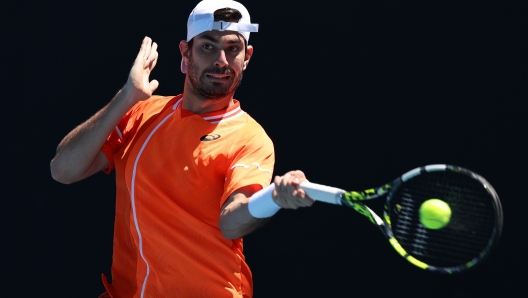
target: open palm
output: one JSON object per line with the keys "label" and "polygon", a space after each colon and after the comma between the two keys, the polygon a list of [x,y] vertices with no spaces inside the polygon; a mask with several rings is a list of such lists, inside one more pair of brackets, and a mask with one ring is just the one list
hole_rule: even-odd
{"label": "open palm", "polygon": [[127,81],[126,86],[127,89],[133,92],[138,101],[148,99],[159,86],[159,82],[156,80],[149,81],[149,77],[157,62],[158,57],[157,44],[148,37],[145,37],[143,41],[139,52],[135,60]]}

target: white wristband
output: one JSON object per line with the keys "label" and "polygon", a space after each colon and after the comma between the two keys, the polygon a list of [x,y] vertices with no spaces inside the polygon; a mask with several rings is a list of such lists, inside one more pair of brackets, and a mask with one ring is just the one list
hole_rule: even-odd
{"label": "white wristband", "polygon": [[268,187],[264,188],[253,194],[249,200],[248,204],[248,208],[251,215],[256,218],[267,218],[272,216],[282,208],[276,204],[273,200],[272,193],[275,187],[274,182],[268,186]]}

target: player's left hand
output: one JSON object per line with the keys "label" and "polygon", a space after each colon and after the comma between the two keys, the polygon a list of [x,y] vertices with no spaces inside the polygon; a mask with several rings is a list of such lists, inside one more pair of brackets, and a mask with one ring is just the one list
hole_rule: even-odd
{"label": "player's left hand", "polygon": [[298,188],[299,184],[304,181],[307,181],[305,174],[301,171],[297,170],[295,171],[291,171],[287,173],[283,176],[276,176],[274,180],[275,185],[275,189],[273,192],[273,199],[276,204],[283,208],[288,209],[296,209],[300,207],[306,207],[311,206],[315,201],[308,197],[304,190]]}

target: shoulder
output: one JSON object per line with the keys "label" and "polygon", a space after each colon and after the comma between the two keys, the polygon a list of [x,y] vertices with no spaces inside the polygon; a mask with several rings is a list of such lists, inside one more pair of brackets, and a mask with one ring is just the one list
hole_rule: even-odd
{"label": "shoulder", "polygon": [[154,114],[159,112],[166,108],[167,106],[171,106],[175,104],[182,96],[181,94],[176,96],[166,96],[154,95],[147,99],[139,102],[134,105],[130,111],[133,113],[150,114]]}
{"label": "shoulder", "polygon": [[273,147],[273,144],[271,139],[268,135],[263,127],[253,118],[249,114],[245,113],[245,124],[240,129],[238,136],[240,140],[240,143],[249,144],[255,144]]}
{"label": "shoulder", "polygon": [[245,113],[244,111],[245,121],[244,129],[252,131],[257,134],[267,135],[267,134],[264,128],[250,115],[246,112]]}

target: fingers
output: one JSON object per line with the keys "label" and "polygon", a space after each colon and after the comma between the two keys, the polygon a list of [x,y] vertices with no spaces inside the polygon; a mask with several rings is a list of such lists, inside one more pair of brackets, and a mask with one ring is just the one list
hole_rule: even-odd
{"label": "fingers", "polygon": [[276,203],[280,206],[284,208],[292,209],[296,209],[299,207],[292,197],[294,197],[294,191],[296,190],[291,183],[292,177],[290,173],[288,173],[281,177],[277,175],[274,180],[275,185]]}
{"label": "fingers", "polygon": [[145,37],[144,42],[146,38],[146,42],[147,40],[145,47],[144,55],[143,56],[143,60],[147,60],[150,54],[152,46],[152,42],[151,38],[147,37]]}
{"label": "fingers", "polygon": [[315,202],[311,199],[310,199],[302,189],[297,189],[297,186],[302,182],[307,180],[303,172],[299,171],[292,171],[287,173],[283,177],[279,176],[275,177],[274,182],[275,183],[274,200],[278,205],[284,208],[291,209],[296,209],[300,207],[305,207],[310,206]]}
{"label": "fingers", "polygon": [[151,47],[150,50],[149,54],[146,59],[146,68],[147,66],[150,70],[154,69],[155,66],[157,62],[158,54],[157,50],[158,46],[157,43],[153,42]]}
{"label": "fingers", "polygon": [[159,84],[160,83],[156,80],[152,80],[149,84],[150,92],[151,94],[158,88]]}
{"label": "fingers", "polygon": [[152,43],[149,49],[148,50],[148,56],[146,56],[146,60],[149,61],[151,61],[155,55],[157,58],[157,50],[158,46],[156,42],[152,42]]}
{"label": "fingers", "polygon": [[290,172],[293,177],[295,177],[292,182],[297,186],[304,181],[306,181],[307,180],[304,173],[302,171],[298,170],[294,171],[292,171]]}
{"label": "fingers", "polygon": [[158,45],[147,36],[142,41],[140,49],[132,67],[125,87],[133,91],[133,93],[138,95],[139,100],[143,100],[151,96],[158,87],[160,83],[156,80],[149,81],[149,77],[157,62],[158,56]]}
{"label": "fingers", "polygon": [[158,44],[154,42],[148,50],[148,56],[146,52],[145,55],[146,55],[145,62],[145,68],[147,68],[151,71],[153,70],[156,65],[156,63],[158,60],[158,53],[157,48],[158,50]]}
{"label": "fingers", "polygon": [[151,47],[149,45],[151,41],[151,39],[147,36],[143,39],[140,49],[136,58],[136,62],[138,62],[144,60],[145,60],[145,54],[147,47]]}
{"label": "fingers", "polygon": [[153,42],[151,38],[147,36],[143,39],[143,40],[138,54],[136,58],[136,63],[139,62],[146,68],[148,68],[153,69],[156,63],[158,57],[158,53],[157,50],[158,46],[157,43]]}

